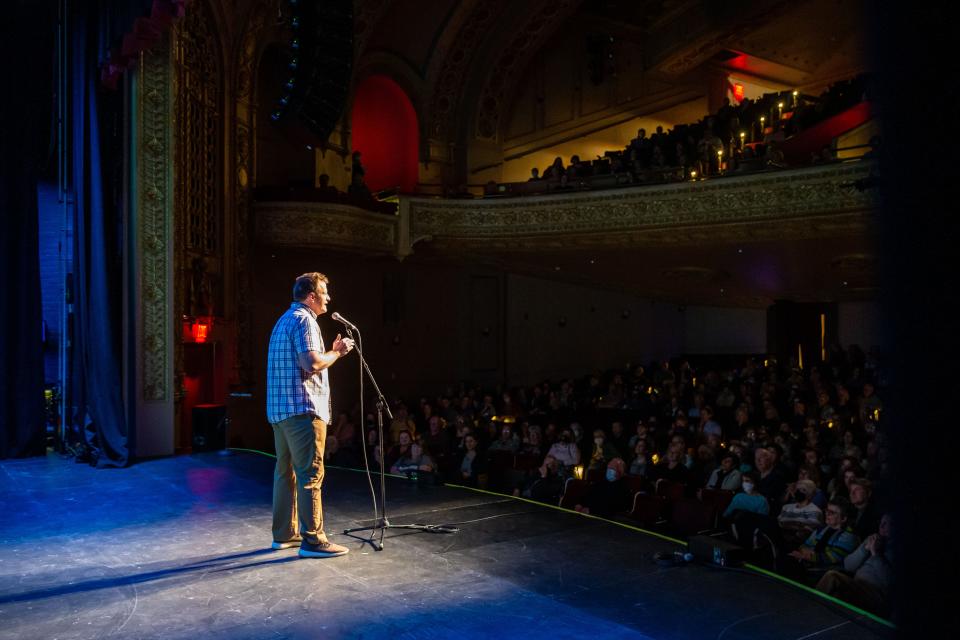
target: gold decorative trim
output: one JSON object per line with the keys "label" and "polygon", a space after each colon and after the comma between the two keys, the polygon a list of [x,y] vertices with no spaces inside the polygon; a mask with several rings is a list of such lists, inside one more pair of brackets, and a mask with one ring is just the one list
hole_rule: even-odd
{"label": "gold decorative trim", "polygon": [[169,222],[171,218],[172,190],[170,171],[172,163],[170,103],[171,88],[169,36],[165,34],[160,44],[141,55],[139,64],[137,154],[137,208],[139,212],[139,237],[140,271],[143,398],[148,401],[164,401],[169,399],[169,344],[172,316],[169,283],[169,251],[172,239]]}

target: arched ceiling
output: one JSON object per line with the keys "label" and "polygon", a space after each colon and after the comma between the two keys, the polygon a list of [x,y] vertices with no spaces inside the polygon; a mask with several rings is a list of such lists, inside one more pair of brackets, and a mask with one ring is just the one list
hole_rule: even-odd
{"label": "arched ceiling", "polygon": [[[535,63],[549,37],[574,21],[617,33],[642,47],[645,68],[680,81],[684,75],[707,68],[735,72],[784,86],[810,86],[819,74],[840,75],[864,69],[863,0],[733,0],[719,4],[710,0],[531,0],[520,3],[500,0],[359,0],[355,4],[355,35],[360,65],[364,56],[389,54],[403,61],[423,78],[422,95],[410,96],[424,119],[422,128],[425,138],[463,144],[475,139],[496,140],[514,92],[528,66]],[[730,63],[730,53],[741,56]]]}

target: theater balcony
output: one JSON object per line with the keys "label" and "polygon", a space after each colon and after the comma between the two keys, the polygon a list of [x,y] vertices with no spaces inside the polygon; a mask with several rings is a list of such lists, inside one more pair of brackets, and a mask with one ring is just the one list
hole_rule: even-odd
{"label": "theater balcony", "polygon": [[255,207],[258,242],[265,246],[339,249],[363,254],[462,263],[469,261],[505,271],[563,279],[682,301],[693,295],[702,302],[759,308],[782,296],[797,299],[845,299],[874,296],[872,218],[879,205],[874,161],[858,160],[803,168],[718,177],[705,180],[512,198],[447,199],[400,196],[397,212],[391,216],[341,204],[317,202],[261,201]]}

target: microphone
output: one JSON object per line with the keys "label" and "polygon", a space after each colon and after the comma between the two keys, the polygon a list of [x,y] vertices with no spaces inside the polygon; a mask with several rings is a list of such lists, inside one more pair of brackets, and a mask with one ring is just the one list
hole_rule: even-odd
{"label": "microphone", "polygon": [[332,319],[341,323],[347,328],[352,330],[359,331],[357,327],[352,323],[347,320],[337,312],[334,312],[331,316]]}

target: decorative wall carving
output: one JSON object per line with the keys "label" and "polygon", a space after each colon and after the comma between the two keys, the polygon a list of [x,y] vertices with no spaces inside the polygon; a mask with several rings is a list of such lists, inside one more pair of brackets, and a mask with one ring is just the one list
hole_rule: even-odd
{"label": "decorative wall carving", "polygon": [[168,223],[172,208],[172,192],[171,171],[172,163],[170,103],[171,85],[169,36],[165,34],[161,43],[154,48],[141,54],[138,72],[138,97],[137,163],[138,173],[137,208],[139,215],[140,300],[143,399],[149,401],[165,401],[169,399],[170,364],[168,356],[172,334],[171,323],[173,318],[172,299],[168,277],[170,265],[168,256],[173,241]]}
{"label": "decorative wall carving", "polygon": [[391,255],[397,254],[397,218],[364,211],[353,207],[326,203],[263,202],[255,205],[257,241],[266,245],[312,247],[328,247]]}
{"label": "decorative wall carving", "polygon": [[689,182],[606,191],[497,200],[450,200],[402,197],[399,216],[387,217],[346,206],[324,203],[259,202],[255,207],[257,241],[271,246],[328,246],[395,255],[400,259],[413,253],[415,242],[428,242],[437,251],[553,251],[559,249],[612,248],[648,245],[692,245],[731,241],[817,238],[861,234],[869,231],[870,214],[880,205],[875,191],[860,191],[847,185],[870,174],[872,162],[858,163],[758,174],[694,183]]}
{"label": "decorative wall carving", "polygon": [[[174,96],[175,212],[175,249],[174,256],[176,315],[224,317],[224,286],[225,220],[222,173],[223,143],[223,96],[220,47],[213,15],[207,2],[194,2],[188,9],[183,19],[177,22],[173,31]],[[182,346],[178,339],[175,351],[175,374],[178,381],[183,377]]]}
{"label": "decorative wall carving", "polygon": [[176,24],[175,35],[174,60],[176,69],[175,150],[177,173],[176,211],[182,223],[184,249],[200,255],[219,256],[222,250],[222,220],[219,174],[221,137],[219,124],[222,120],[218,66],[219,52],[210,14],[205,2],[196,2],[191,5],[183,19]]}
{"label": "decorative wall carving", "polygon": [[811,233],[852,232],[864,226],[863,215],[879,205],[874,191],[860,191],[846,185],[870,174],[870,162],[758,174],[692,183],[678,183],[601,192],[495,200],[462,201],[410,199],[411,237],[431,236],[435,245],[451,242],[485,242],[487,246],[549,248],[619,244],[659,238],[668,243],[677,239],[712,241],[717,231],[704,232],[699,239],[695,228],[724,225],[757,227],[756,223],[775,223],[770,232],[787,229],[786,223],[803,219],[802,229],[791,229],[791,234],[806,229]]}

